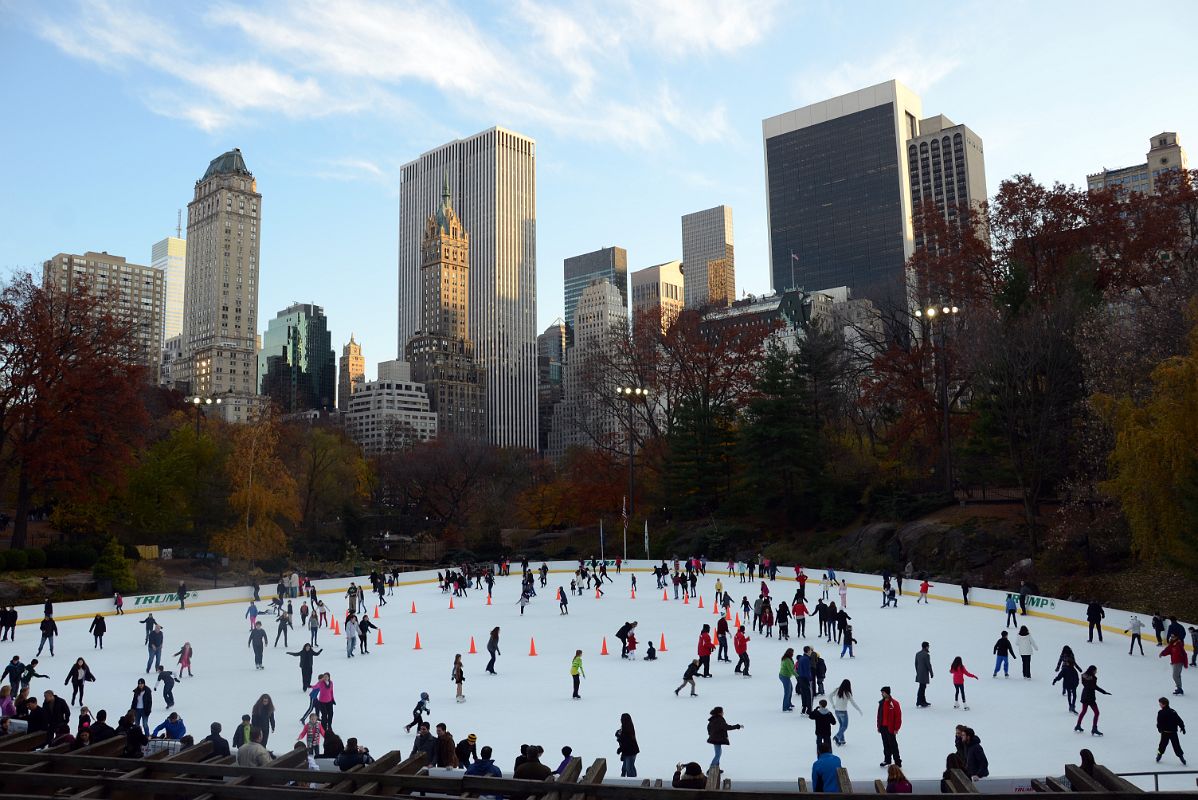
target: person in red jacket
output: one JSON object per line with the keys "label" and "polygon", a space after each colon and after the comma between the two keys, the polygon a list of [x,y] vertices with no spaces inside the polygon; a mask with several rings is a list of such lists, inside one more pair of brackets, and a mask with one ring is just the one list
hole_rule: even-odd
{"label": "person in red jacket", "polygon": [[810,612],[807,608],[804,602],[796,602],[791,604],[791,612],[795,621],[796,633],[796,637],[801,637],[805,638],[805,621]]}
{"label": "person in red jacket", "polygon": [[711,637],[711,629],[709,624],[704,624],[700,633],[697,646],[697,652],[703,671],[702,677],[710,678],[710,655],[715,649],[715,645]]}
{"label": "person in red jacket", "polygon": [[932,585],[926,579],[921,582],[919,589],[919,597],[917,600],[917,604],[921,603],[928,604],[928,593]]}
{"label": "person in red jacket", "polygon": [[1183,695],[1182,680],[1182,670],[1188,667],[1188,657],[1184,645],[1184,641],[1174,636],[1170,636],[1167,644],[1159,654],[1159,658],[1169,656],[1172,669],[1172,674],[1175,685],[1174,695]]}
{"label": "person in red jacket", "polygon": [[901,767],[901,758],[897,741],[897,733],[901,727],[902,717],[900,704],[891,695],[891,689],[888,685],[881,688],[881,698],[878,705],[877,718],[877,729],[882,739],[883,751],[883,761],[879,766],[886,767],[893,763]]}
{"label": "person in red jacket", "polygon": [[750,659],[747,653],[747,643],[750,637],[746,637],[744,625],[739,627],[734,639],[734,649],[738,656],[738,661],[734,671],[743,674],[744,677],[750,677],[749,670]]}

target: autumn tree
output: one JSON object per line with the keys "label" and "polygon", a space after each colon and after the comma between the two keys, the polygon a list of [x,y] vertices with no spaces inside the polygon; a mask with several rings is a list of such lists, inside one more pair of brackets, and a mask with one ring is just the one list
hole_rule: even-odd
{"label": "autumn tree", "polygon": [[298,528],[309,540],[321,538],[324,530],[346,512],[369,496],[372,478],[368,462],[363,458],[360,447],[347,438],[342,430],[330,426],[311,424],[305,421],[282,426],[281,434],[282,446],[280,451],[289,471],[295,478],[299,507]]}
{"label": "autumn tree", "polygon": [[10,547],[25,547],[30,509],[38,499],[94,497],[96,492],[118,486],[122,468],[134,454],[146,418],[141,393],[145,371],[137,363],[138,353],[132,320],[110,296],[93,296],[85,282],[77,282],[69,291],[39,286],[28,273],[16,275],[0,292],[0,468],[13,487],[15,511]]}
{"label": "autumn tree", "polygon": [[233,428],[231,453],[228,468],[232,491],[229,498],[230,509],[235,513],[235,522],[212,537],[212,547],[230,557],[245,560],[266,559],[287,553],[288,545],[284,523],[296,524],[301,516],[295,480],[286,467],[279,454],[279,423],[272,413],[264,410],[257,420]]}

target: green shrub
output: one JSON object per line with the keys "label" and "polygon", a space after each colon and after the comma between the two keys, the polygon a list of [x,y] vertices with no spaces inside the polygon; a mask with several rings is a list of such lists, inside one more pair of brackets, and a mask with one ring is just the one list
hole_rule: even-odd
{"label": "green shrub", "polygon": [[29,565],[28,551],[22,550],[10,550],[7,554],[7,569],[14,571],[19,571],[27,569]]}
{"label": "green shrub", "polygon": [[165,574],[162,568],[151,562],[145,561],[139,561],[133,565],[132,570],[136,583],[136,590],[142,593],[150,594],[163,591],[166,585]]}
{"label": "green shrub", "polygon": [[111,582],[114,591],[124,593],[134,592],[138,586],[131,563],[124,555],[121,545],[114,540],[110,540],[105,547],[104,553],[95,563],[93,569],[93,575],[98,581],[107,580]]}
{"label": "green shrub", "polygon": [[25,551],[27,556],[28,568],[33,569],[40,569],[46,566],[46,554],[41,548],[30,548]]}

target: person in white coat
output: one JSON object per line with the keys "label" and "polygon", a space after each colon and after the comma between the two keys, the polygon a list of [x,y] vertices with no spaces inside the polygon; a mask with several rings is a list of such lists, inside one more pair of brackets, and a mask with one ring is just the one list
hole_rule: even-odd
{"label": "person in white coat", "polygon": [[1031,660],[1033,652],[1039,649],[1026,626],[1021,626],[1018,634],[1016,638],[1016,648],[1020,656],[1022,664],[1022,674],[1024,679],[1031,680]]}
{"label": "person in white coat", "polygon": [[851,683],[848,679],[844,679],[838,688],[832,692],[830,703],[838,723],[838,729],[832,740],[838,745],[845,746],[845,736],[849,723],[847,710],[850,704],[862,716],[862,712],[853,699]]}

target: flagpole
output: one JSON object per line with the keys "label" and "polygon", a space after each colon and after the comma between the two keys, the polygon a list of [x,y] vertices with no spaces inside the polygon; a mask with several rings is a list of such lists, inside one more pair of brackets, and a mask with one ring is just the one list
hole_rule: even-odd
{"label": "flagpole", "polygon": [[599,529],[600,540],[601,560],[604,560],[604,533],[603,520],[604,519],[600,518]]}
{"label": "flagpole", "polygon": [[644,525],[644,539],[645,557],[647,561],[649,558],[649,538],[648,523],[646,518]]}
{"label": "flagpole", "polygon": [[627,541],[628,525],[629,521],[628,517],[627,498],[625,498],[622,508],[623,524],[623,556],[624,560],[627,560]]}

